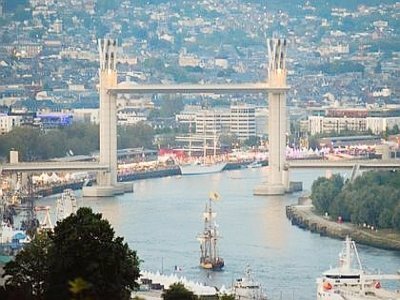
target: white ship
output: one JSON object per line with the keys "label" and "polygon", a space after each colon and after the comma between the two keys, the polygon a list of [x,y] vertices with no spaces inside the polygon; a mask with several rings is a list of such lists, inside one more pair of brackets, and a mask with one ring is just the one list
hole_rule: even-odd
{"label": "white ship", "polygon": [[[180,165],[181,175],[198,175],[205,174],[218,173],[223,170],[227,163],[225,162],[219,161],[216,159],[217,149],[217,141],[218,137],[215,133],[212,137],[213,141],[213,155],[209,157],[207,155],[207,139],[211,138],[205,135],[201,138],[197,137],[197,140],[203,140],[203,146],[202,144],[203,152],[203,156],[198,158],[198,159],[189,163]],[[191,158],[192,146],[192,138],[189,138],[189,155]]]}
{"label": "white ship", "polygon": [[242,299],[267,300],[267,297],[262,288],[261,284],[255,281],[252,277],[250,268],[247,266],[244,277],[236,279],[235,283],[232,289],[232,295],[237,299]]}
{"label": "white ship", "polygon": [[[367,274],[362,267],[357,250],[354,240],[353,242],[348,236],[344,243],[344,248],[339,257],[339,267],[331,269],[323,273],[323,277],[317,279],[317,300],[380,300],[391,300],[400,299],[400,291],[391,291],[383,288],[382,280],[400,280],[400,274]],[[356,261],[353,263],[353,258]]]}
{"label": "white ship", "polygon": [[226,163],[224,162],[217,163],[211,164],[206,164],[198,162],[196,162],[192,164],[181,165],[180,167],[182,176],[183,175],[196,175],[207,174],[218,173],[222,171],[226,165]]}

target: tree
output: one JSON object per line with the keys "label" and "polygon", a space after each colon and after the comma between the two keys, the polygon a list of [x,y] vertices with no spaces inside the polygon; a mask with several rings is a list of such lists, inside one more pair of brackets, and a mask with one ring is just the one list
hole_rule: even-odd
{"label": "tree", "polygon": [[4,273],[6,290],[8,294],[7,296],[12,299],[15,295],[17,299],[19,294],[25,295],[23,299],[44,299],[44,295],[47,285],[47,277],[49,269],[47,255],[49,249],[51,245],[51,241],[46,233],[42,233],[37,235],[30,243],[26,245],[24,249],[16,255],[15,260],[11,261],[4,266]]}
{"label": "tree", "polygon": [[160,116],[164,118],[173,117],[178,113],[181,112],[184,107],[183,101],[181,97],[176,97],[168,95],[164,97],[162,102],[161,103],[160,112]]}
{"label": "tree", "polygon": [[162,293],[162,298],[165,300],[192,300],[197,299],[197,297],[193,292],[188,290],[182,283],[174,283],[166,290]]}
{"label": "tree", "polygon": [[335,174],[329,179],[322,177],[318,178],[312,185],[312,191],[311,198],[315,207],[318,211],[322,213],[329,212],[331,206],[334,201],[336,196],[340,193],[344,184],[343,179],[339,174]]}
{"label": "tree", "polygon": [[131,291],[137,287],[136,280],[139,276],[139,260],[135,252],[131,250],[121,237],[114,237],[114,231],[107,220],[102,219],[102,215],[93,213],[90,208],[81,208],[76,212],[57,224],[53,233],[37,235],[16,257],[14,261],[7,263],[4,268],[6,281],[6,290],[0,292],[6,295],[5,299],[32,299],[36,300],[45,299],[129,299]]}
{"label": "tree", "polygon": [[398,204],[395,208],[393,213],[392,220],[392,224],[393,228],[397,229],[398,231],[400,228],[400,204]]}
{"label": "tree", "polygon": [[152,148],[154,136],[154,132],[153,128],[149,125],[143,122],[140,122],[133,125],[125,126],[118,127],[118,149],[130,148],[137,147]]}
{"label": "tree", "polygon": [[139,260],[135,252],[131,250],[121,237],[114,237],[114,231],[107,220],[102,219],[102,215],[93,213],[90,208],[80,208],[76,213],[66,218],[55,227],[54,233],[50,235],[53,245],[49,250],[49,285],[46,297],[61,299],[69,299],[68,282],[81,278],[90,285],[90,291],[96,299],[129,299],[130,292],[138,286],[135,281],[139,276]]}

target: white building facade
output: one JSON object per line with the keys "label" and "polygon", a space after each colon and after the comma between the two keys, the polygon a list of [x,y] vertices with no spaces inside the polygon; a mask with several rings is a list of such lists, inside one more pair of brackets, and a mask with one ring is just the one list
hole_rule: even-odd
{"label": "white building facade", "polygon": [[22,117],[20,116],[9,116],[5,114],[0,114],[0,135],[6,134],[15,128],[20,126],[22,121]]}

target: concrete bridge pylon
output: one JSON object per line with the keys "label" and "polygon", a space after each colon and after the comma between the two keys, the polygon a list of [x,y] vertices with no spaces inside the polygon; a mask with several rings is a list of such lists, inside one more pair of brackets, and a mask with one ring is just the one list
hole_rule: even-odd
{"label": "concrete bridge pylon", "polygon": [[117,183],[117,114],[116,103],[117,95],[109,92],[109,90],[117,86],[117,71],[116,67],[117,63],[117,41],[112,39],[98,39],[98,46],[100,58],[99,79],[100,117],[100,164],[108,165],[109,169],[105,171],[98,171],[97,176],[97,185],[89,187],[84,187],[82,192],[83,196],[94,197],[106,197],[133,191],[133,184]]}
{"label": "concrete bridge pylon", "polygon": [[269,163],[267,177],[267,181],[254,188],[254,195],[281,195],[289,190],[289,172],[285,157],[286,139],[286,112],[286,95],[287,85],[286,80],[287,76],[286,61],[286,48],[287,44],[286,39],[274,39],[267,39],[268,55],[269,60],[268,65],[268,75],[267,84],[276,90],[271,89],[268,93],[269,109],[268,131],[269,141]]}

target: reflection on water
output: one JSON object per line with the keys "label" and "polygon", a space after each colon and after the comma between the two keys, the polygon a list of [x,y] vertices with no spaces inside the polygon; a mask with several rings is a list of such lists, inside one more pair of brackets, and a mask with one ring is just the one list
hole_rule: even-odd
{"label": "reflection on water", "polygon": [[[306,300],[315,299],[316,279],[325,270],[337,264],[337,258],[342,246],[340,241],[309,233],[291,225],[285,215],[285,205],[296,202],[299,195],[271,196],[252,196],[253,188],[266,180],[265,168],[230,171],[212,175],[172,177],[138,181],[134,183],[134,193],[107,199],[79,199],[78,206],[90,206],[110,221],[118,235],[123,236],[143,261],[141,268],[152,271],[162,270],[168,274],[173,273],[175,265],[183,268],[180,274],[193,280],[217,286],[230,286],[235,279],[243,275],[246,264],[250,264],[257,279],[261,282],[272,299],[286,299]],[[214,208],[217,213],[217,221],[222,238],[219,242],[220,253],[226,264],[224,272],[211,272],[203,270],[198,267],[200,252],[196,236],[203,228],[202,213],[210,191],[217,191],[221,196],[221,200],[215,203]],[[399,253],[362,246],[359,252],[365,266],[393,273],[400,269],[400,257]],[[311,169],[297,169],[291,171],[291,180],[302,181],[304,188],[309,190],[313,180],[325,174],[325,170]],[[47,204],[55,205],[54,197],[41,200]],[[351,173],[349,169],[346,176]]]}

